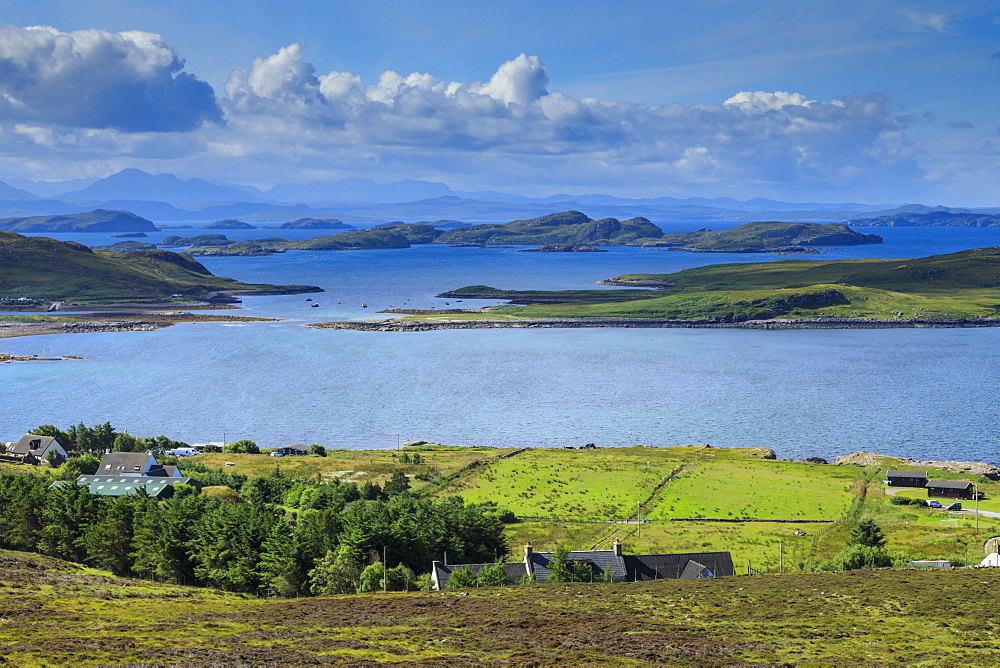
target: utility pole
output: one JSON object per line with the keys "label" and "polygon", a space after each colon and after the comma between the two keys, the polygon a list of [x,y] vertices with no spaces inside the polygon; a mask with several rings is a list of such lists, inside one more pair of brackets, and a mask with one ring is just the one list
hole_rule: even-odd
{"label": "utility pole", "polygon": [[783,543],[779,543],[779,574],[783,574]]}
{"label": "utility pole", "polygon": [[386,545],[383,548],[383,591],[387,593],[387,580],[386,575],[387,571],[386,566]]}
{"label": "utility pole", "polygon": [[976,509],[976,526],[975,530],[976,536],[978,536],[979,530],[979,496],[978,483],[974,483],[975,493]]}
{"label": "utility pole", "polygon": [[400,439],[401,441],[400,436],[401,435],[397,434],[397,450],[401,450]]}
{"label": "utility pole", "polygon": [[637,541],[641,539],[641,527],[640,512],[641,502],[637,502]]}

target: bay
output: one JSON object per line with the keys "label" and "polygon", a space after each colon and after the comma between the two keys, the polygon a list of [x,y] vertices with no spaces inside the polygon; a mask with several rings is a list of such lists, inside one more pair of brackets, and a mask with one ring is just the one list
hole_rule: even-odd
{"label": "bay", "polygon": [[[708,444],[773,447],[780,457],[834,456],[862,449],[922,458],[1000,461],[1000,442],[995,431],[995,383],[1000,374],[1000,329],[801,330],[797,331],[568,329],[564,330],[455,330],[414,333],[313,330],[302,326],[309,321],[380,317],[378,309],[446,307],[434,294],[473,283],[506,288],[589,288],[597,280],[621,273],[665,272],[712,263],[775,259],[767,255],[694,254],[629,248],[582,254],[519,253],[517,249],[477,249],[419,246],[407,250],[287,253],[263,258],[200,258],[214,273],[254,282],[316,284],[327,290],[318,294],[245,298],[244,314],[288,318],[283,322],[252,324],[185,324],[157,331],[35,337],[2,340],[0,349],[16,354],[81,355],[85,360],[0,365],[0,439],[11,441],[35,425],[108,422],[137,435],[165,434],[188,443],[251,437],[263,447],[311,442],[342,448],[388,448],[415,439],[462,445],[559,447],[593,442],[599,446]],[[886,244],[833,250],[815,259],[847,257],[911,257],[1000,244],[999,229],[877,228]],[[109,242],[98,235],[56,235],[93,246]],[[268,236],[270,230],[226,231],[231,238]]]}

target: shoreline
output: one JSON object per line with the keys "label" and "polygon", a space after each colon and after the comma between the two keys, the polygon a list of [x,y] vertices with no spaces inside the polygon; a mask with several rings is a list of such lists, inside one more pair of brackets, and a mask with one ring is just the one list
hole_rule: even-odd
{"label": "shoreline", "polygon": [[[33,322],[0,321],[0,339],[56,334],[144,331],[153,331],[180,323],[193,322],[273,322],[281,319],[275,318],[221,314],[196,314],[185,312],[146,312],[142,311],[124,312],[120,311],[96,314],[83,314],[74,317],[72,322],[37,321]],[[111,315],[116,319],[108,319]]]}
{"label": "shoreline", "polygon": [[1000,326],[1000,318],[952,319],[905,319],[893,320],[837,318],[748,320],[744,321],[655,319],[627,318],[596,318],[543,318],[516,320],[487,319],[473,320],[410,321],[404,320],[360,321],[338,321],[306,324],[310,328],[361,331],[392,331],[403,332],[454,329],[547,328],[704,328],[781,330],[798,329],[886,329],[909,328],[972,328]]}

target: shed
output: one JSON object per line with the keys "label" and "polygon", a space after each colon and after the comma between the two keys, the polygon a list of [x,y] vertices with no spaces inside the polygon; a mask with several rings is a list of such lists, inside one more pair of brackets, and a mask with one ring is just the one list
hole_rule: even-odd
{"label": "shed", "polygon": [[890,470],[886,473],[887,484],[890,486],[909,487],[916,487],[921,488],[925,486],[928,480],[928,473],[924,471]]}

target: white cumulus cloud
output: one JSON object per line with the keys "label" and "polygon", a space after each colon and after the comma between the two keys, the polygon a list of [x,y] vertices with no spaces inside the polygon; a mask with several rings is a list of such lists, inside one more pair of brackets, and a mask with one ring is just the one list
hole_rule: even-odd
{"label": "white cumulus cloud", "polygon": [[159,35],[135,31],[114,33],[98,30],[63,32],[50,27],[30,27],[0,26],[0,120],[35,125],[56,125],[71,128],[112,128],[127,131],[188,131],[208,120],[221,120],[221,115],[211,86],[182,71],[184,63]]}

